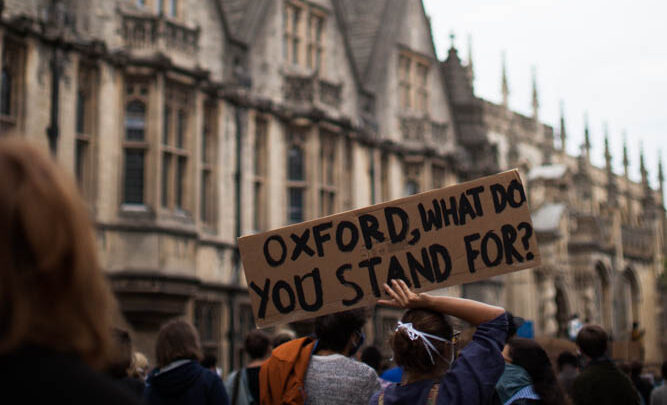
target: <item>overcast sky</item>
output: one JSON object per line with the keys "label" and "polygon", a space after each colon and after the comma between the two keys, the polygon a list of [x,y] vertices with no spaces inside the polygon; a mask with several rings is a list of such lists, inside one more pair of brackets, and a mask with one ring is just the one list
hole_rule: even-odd
{"label": "overcast sky", "polygon": [[475,90],[477,95],[494,102],[501,101],[501,54],[506,53],[511,109],[527,114],[531,113],[531,67],[536,66],[541,120],[558,128],[560,99],[564,103],[569,153],[577,154],[583,141],[584,113],[588,112],[594,163],[603,165],[603,123],[608,122],[611,148],[616,171],[622,173],[623,130],[627,131],[631,177],[639,179],[639,146],[643,142],[652,187],[657,187],[657,166],[659,149],[667,156],[667,27],[667,2],[655,0],[620,1],[616,0],[483,0],[463,1],[424,0],[427,13],[430,17],[437,51],[440,58],[446,57],[450,44],[450,33],[456,33],[455,44],[462,59],[467,60],[469,34],[472,39],[472,52],[475,75]]}

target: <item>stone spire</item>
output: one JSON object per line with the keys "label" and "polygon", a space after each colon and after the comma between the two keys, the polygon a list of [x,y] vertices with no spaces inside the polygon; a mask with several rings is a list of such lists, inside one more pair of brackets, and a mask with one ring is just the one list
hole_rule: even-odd
{"label": "stone spire", "polygon": [[560,140],[561,144],[560,147],[562,152],[565,153],[566,151],[566,137],[567,139],[565,123],[564,110],[564,103],[562,99],[560,102]]}
{"label": "stone spire", "polygon": [[664,204],[664,183],[665,179],[664,174],[662,160],[662,153],[660,150],[658,153],[658,179],[659,183],[658,190],[659,188],[660,198],[661,204]]}
{"label": "stone spire", "polygon": [[538,119],[539,105],[537,85],[536,71],[536,67],[532,65],[532,102],[533,118],[537,121]]}
{"label": "stone spire", "polygon": [[503,50],[502,57],[502,83],[501,87],[503,100],[503,106],[507,108],[508,108],[509,89],[506,71],[506,56],[504,51]]}
{"label": "stone spire", "polygon": [[644,187],[645,188],[649,187],[648,178],[648,171],[645,164],[644,151],[643,143],[641,143],[640,146],[640,164],[641,182]]}
{"label": "stone spire", "polygon": [[467,37],[468,45],[468,57],[466,69],[467,76],[470,83],[472,85],[474,81],[474,69],[472,51],[472,37],[469,33]]}
{"label": "stone spire", "polygon": [[583,147],[586,155],[586,159],[590,161],[590,152],[591,148],[590,135],[589,126],[588,115],[587,111],[584,116],[584,143]]}
{"label": "stone spire", "polygon": [[610,172],[612,171],[612,158],[610,150],[609,141],[609,137],[608,126],[606,122],[604,124],[604,153],[607,171]]}
{"label": "stone spire", "polygon": [[623,133],[623,158],[624,174],[627,179],[629,176],[629,163],[630,165],[629,158],[627,144],[627,135],[625,131]]}

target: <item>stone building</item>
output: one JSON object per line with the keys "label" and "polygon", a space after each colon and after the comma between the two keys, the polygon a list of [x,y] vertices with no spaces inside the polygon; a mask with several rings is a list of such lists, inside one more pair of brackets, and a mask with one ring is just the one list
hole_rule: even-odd
{"label": "stone building", "polygon": [[[525,117],[473,96],[471,65],[463,65],[453,49],[445,63],[436,58],[428,19],[420,1],[278,0],[5,0],[0,15],[0,133],[26,137],[48,149],[76,177],[96,224],[100,257],[124,315],[118,321],[130,330],[138,349],[152,356],[154,338],[161,323],[176,316],[191,320],[199,330],[205,350],[221,359],[226,371],[243,363],[242,341],[255,324],[235,242],[239,236],[400,197],[514,166],[521,167],[529,185],[544,261],[542,268],[468,286],[449,288],[447,293],[488,299],[517,310],[529,307],[538,333],[556,334],[565,317],[576,310],[621,332],[632,319],[647,327],[647,354],[657,355],[656,281],[662,259],[664,214],[661,193],[590,164],[587,151],[578,159],[554,147],[552,128],[538,121],[536,96],[534,117]],[[368,336],[377,342],[395,325],[397,311],[379,307],[368,327]]]}

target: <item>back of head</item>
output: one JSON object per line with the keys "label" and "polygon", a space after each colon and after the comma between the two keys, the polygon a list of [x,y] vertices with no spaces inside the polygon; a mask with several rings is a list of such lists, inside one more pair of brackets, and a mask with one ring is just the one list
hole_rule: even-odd
{"label": "back of head", "polygon": [[559,354],[557,360],[558,370],[561,371],[567,366],[570,366],[574,368],[578,368],[578,364],[579,364],[577,356],[573,353],[568,351],[564,351]]}
{"label": "back of head", "polygon": [[630,364],[631,375],[633,378],[637,378],[640,376],[643,369],[643,364],[639,361],[633,360]]}
{"label": "back of head", "polygon": [[353,334],[361,329],[364,325],[366,321],[366,313],[364,309],[356,309],[337,313],[320,316],[315,321],[315,333],[318,339],[318,349],[325,349],[340,353],[344,350]]}
{"label": "back of head", "polygon": [[587,325],[580,330],[576,338],[576,343],[583,354],[593,359],[601,357],[605,355],[607,351],[607,344],[608,336],[604,329],[597,325]]}
{"label": "back of head", "polygon": [[260,330],[251,330],[247,335],[244,344],[244,349],[250,358],[251,360],[255,360],[262,359],[268,355],[271,344],[270,339],[268,335]]}
{"label": "back of head", "polygon": [[[404,329],[397,329],[392,335],[390,341],[396,364],[408,372],[420,375],[431,375],[435,373],[443,373],[447,370],[453,347],[445,342],[435,339],[428,339],[440,355],[431,351],[430,355],[425,342],[420,338],[412,339]],[[451,340],[453,335],[453,328],[442,313],[423,309],[410,309],[405,312],[400,321],[405,324],[411,323],[413,328],[420,332],[427,333],[444,339]]]}
{"label": "back of head", "polygon": [[143,380],[146,376],[149,366],[148,360],[145,355],[139,352],[134,352],[132,355],[132,360],[130,368],[128,375],[133,378],[141,379]]}
{"label": "back of head", "polygon": [[379,372],[381,366],[382,360],[382,355],[379,349],[375,346],[367,346],[362,352],[361,357],[361,361],[366,364],[372,368],[377,372]]}
{"label": "back of head", "polygon": [[112,332],[115,344],[114,349],[114,355],[110,362],[109,373],[113,378],[119,379],[128,376],[128,371],[130,368],[132,361],[132,346],[131,339],[127,331],[120,329],[114,328]]}
{"label": "back of head", "polygon": [[273,336],[272,341],[272,347],[275,348],[281,345],[282,344],[294,339],[296,336],[294,332],[290,330],[283,330],[279,331]]}
{"label": "back of head", "polygon": [[217,358],[213,355],[209,354],[205,354],[203,358],[200,363],[202,367],[203,367],[210,370],[215,369],[217,362]]}
{"label": "back of head", "polygon": [[198,360],[202,358],[201,348],[198,335],[195,329],[190,323],[183,320],[173,320],[163,325],[158,334],[156,341],[156,353],[157,367],[161,368],[172,362],[185,359]]}
{"label": "back of head", "polygon": [[531,378],[535,391],[541,398],[543,404],[548,405],[565,403],[565,397],[557,381],[550,361],[544,349],[536,342],[532,340],[523,338],[513,338],[508,342],[510,349],[510,356],[513,364],[523,367],[527,371]]}
{"label": "back of head", "polygon": [[0,272],[0,354],[11,352],[23,345],[36,345],[58,351],[76,354],[92,367],[100,368],[105,367],[112,350],[111,323],[114,301],[107,283],[98,265],[92,226],[88,217],[89,211],[79,195],[76,185],[48,155],[23,140],[7,138],[0,140],[0,250],[0,262],[3,268]]}

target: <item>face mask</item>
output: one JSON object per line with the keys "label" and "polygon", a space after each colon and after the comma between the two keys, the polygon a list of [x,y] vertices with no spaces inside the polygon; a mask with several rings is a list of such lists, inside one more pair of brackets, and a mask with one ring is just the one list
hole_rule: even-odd
{"label": "face mask", "polygon": [[358,336],[357,341],[351,349],[349,355],[348,353],[348,357],[352,357],[356,354],[363,344],[365,340],[365,335],[363,331],[359,330],[358,330],[354,333]]}

